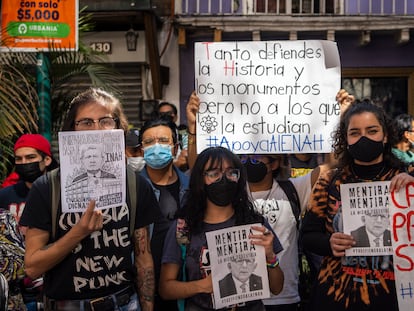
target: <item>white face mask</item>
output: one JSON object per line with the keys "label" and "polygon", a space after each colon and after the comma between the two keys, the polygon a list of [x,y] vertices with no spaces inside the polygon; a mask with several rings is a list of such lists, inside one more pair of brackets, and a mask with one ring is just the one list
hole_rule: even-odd
{"label": "white face mask", "polygon": [[128,157],[127,160],[127,164],[131,166],[134,170],[139,171],[140,171],[144,168],[145,164],[144,157]]}

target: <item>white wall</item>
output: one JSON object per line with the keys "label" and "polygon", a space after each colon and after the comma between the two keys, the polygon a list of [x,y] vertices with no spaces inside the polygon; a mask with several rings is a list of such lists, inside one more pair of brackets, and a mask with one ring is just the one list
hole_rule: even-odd
{"label": "white wall", "polygon": [[177,106],[179,119],[178,122],[180,122],[180,114],[186,111],[180,112],[179,92],[180,88],[179,73],[179,49],[176,36],[174,30],[172,30],[171,35],[168,42],[168,35],[169,31],[170,23],[166,22],[163,28],[158,35],[159,37],[159,53],[161,53],[165,45],[168,44],[164,53],[160,61],[161,65],[169,67],[169,86],[164,86],[163,93],[163,100],[170,102]]}

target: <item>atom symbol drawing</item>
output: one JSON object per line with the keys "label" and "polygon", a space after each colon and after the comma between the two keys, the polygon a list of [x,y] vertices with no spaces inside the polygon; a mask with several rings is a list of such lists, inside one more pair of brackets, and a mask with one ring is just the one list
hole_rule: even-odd
{"label": "atom symbol drawing", "polygon": [[202,118],[200,124],[202,128],[202,130],[208,133],[210,133],[215,130],[218,124],[215,117],[211,117],[210,115],[207,116]]}

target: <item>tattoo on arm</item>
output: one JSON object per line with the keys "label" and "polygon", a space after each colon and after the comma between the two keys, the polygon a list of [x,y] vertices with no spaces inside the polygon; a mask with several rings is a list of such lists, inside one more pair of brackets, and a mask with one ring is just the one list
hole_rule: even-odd
{"label": "tattoo on arm", "polygon": [[142,309],[144,311],[153,309],[153,304],[155,288],[154,268],[152,256],[150,248],[149,233],[148,227],[144,228],[141,228],[134,231],[134,242],[135,246],[134,250],[136,267],[137,267],[137,277],[136,281],[137,287]]}
{"label": "tattoo on arm", "polygon": [[151,269],[143,269],[140,274],[137,281],[140,294],[140,297],[145,301],[147,301],[152,302],[154,297],[154,285],[155,287],[154,273],[152,267]]}
{"label": "tattoo on arm", "polygon": [[144,227],[146,228],[141,228],[134,231],[135,247],[135,256],[145,254],[143,253],[147,252],[151,254],[151,251],[149,245],[149,231],[148,227]]}

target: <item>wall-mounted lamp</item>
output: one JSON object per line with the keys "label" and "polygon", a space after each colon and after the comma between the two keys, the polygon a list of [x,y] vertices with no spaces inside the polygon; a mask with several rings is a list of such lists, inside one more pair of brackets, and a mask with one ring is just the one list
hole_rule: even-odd
{"label": "wall-mounted lamp", "polygon": [[127,50],[130,51],[136,51],[137,47],[138,35],[139,37],[138,32],[136,32],[132,27],[126,32],[125,36],[126,38]]}
{"label": "wall-mounted lamp", "polygon": [[363,30],[361,33],[359,44],[361,46],[365,46],[369,44],[371,40],[371,35],[370,37],[371,31],[367,30]]}

